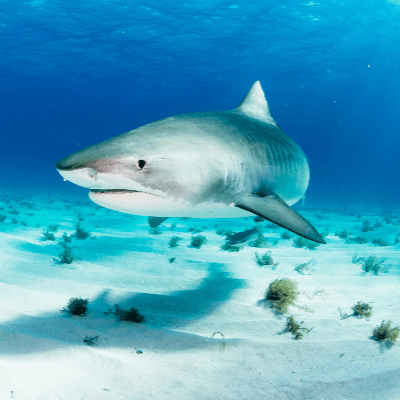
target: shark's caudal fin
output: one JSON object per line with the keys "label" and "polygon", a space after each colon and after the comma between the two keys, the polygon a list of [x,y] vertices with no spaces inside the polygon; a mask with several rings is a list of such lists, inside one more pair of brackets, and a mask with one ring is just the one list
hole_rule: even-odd
{"label": "shark's caudal fin", "polygon": [[263,90],[259,81],[256,81],[251,88],[239,107],[233,110],[248,116],[262,121],[279,128],[279,127],[273,118],[271,113],[266,99]]}
{"label": "shark's caudal fin", "polygon": [[325,244],[324,240],[314,227],[304,218],[291,208],[277,195],[272,195],[264,197],[260,197],[256,195],[246,195],[239,198],[235,203],[236,207],[252,212],[299,235],[316,242]]}
{"label": "shark's caudal fin", "polygon": [[169,218],[167,217],[148,217],[148,222],[151,228],[155,228],[167,219]]}

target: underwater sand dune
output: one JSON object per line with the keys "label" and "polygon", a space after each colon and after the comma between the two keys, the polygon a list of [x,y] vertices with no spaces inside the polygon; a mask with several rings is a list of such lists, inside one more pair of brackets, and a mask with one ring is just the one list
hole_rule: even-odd
{"label": "underwater sand dune", "polygon": [[[389,216],[380,210],[368,209],[345,214],[337,210],[300,211],[325,237],[327,244],[310,249],[294,235],[285,239],[285,230],[264,222],[259,237],[237,251],[221,250],[228,229],[237,232],[255,227],[254,219],[216,220],[172,219],[150,234],[146,218],[128,216],[104,210],[84,202],[64,202],[38,198],[33,201],[21,197],[2,196],[0,214],[6,217],[0,224],[0,399],[7,399],[167,399],[397,399],[400,382],[400,344],[389,340],[372,340],[373,330],[384,321],[391,320],[393,329],[400,324],[399,269],[400,216],[394,212]],[[298,294],[294,304],[288,307],[287,312],[279,313],[271,300],[264,299],[266,289],[275,280],[285,278],[296,282]],[[63,311],[71,298],[89,299],[88,307],[84,317]],[[135,307],[145,320],[140,323],[119,320],[118,310],[128,310]],[[303,337],[296,341],[294,333],[284,332],[289,315],[299,323]],[[356,318],[352,309],[360,301],[372,307],[371,317]],[[191,245],[193,237],[204,235],[207,241],[198,247]],[[168,245],[174,235],[180,237],[175,248]],[[266,264],[258,265],[256,253]]]}

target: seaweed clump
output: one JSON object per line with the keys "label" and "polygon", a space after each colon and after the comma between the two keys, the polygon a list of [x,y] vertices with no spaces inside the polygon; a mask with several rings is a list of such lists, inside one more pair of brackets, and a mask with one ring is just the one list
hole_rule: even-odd
{"label": "seaweed clump", "polygon": [[47,240],[51,241],[55,241],[55,236],[53,232],[48,228],[46,229],[44,229],[42,233],[42,238],[41,236],[40,241],[47,241]]}
{"label": "seaweed clump", "polygon": [[372,316],[372,306],[369,305],[369,304],[358,301],[358,303],[352,307],[353,313],[353,315],[359,318],[359,319],[364,318],[362,317],[368,318]]}
{"label": "seaweed clump", "polygon": [[98,342],[99,335],[95,336],[86,336],[83,342],[90,346],[93,346],[97,344]]}
{"label": "seaweed clump", "polygon": [[400,335],[400,327],[391,328],[391,320],[387,321],[383,320],[382,323],[373,330],[373,339],[377,341],[386,340],[386,341],[395,343]]}
{"label": "seaweed clump", "polygon": [[53,258],[54,261],[59,264],[70,264],[74,261],[78,259],[73,253],[72,250],[73,248],[66,243],[64,242],[60,242],[59,245],[63,248],[62,252],[58,255],[58,258]]}
{"label": "seaweed clump", "polygon": [[298,236],[294,239],[293,240],[293,246],[297,248],[307,248],[311,250],[315,250],[319,245],[319,243],[314,242],[310,240],[300,236]]}
{"label": "seaweed clump", "polygon": [[220,248],[221,250],[231,252],[239,252],[241,250],[240,246],[232,244],[228,242],[225,243],[220,246]]}
{"label": "seaweed clump", "polygon": [[385,265],[385,258],[383,258],[379,259],[376,255],[372,255],[367,258],[362,258],[359,260],[363,263],[362,268],[365,272],[373,272],[374,275],[376,275],[380,272],[386,272],[390,269],[390,265]]}
{"label": "seaweed clump", "polygon": [[91,236],[92,236],[92,233],[84,229],[80,224],[81,223],[77,223],[75,226],[75,233],[70,236],[76,239],[81,240],[82,240],[86,239]]}
{"label": "seaweed clump", "polygon": [[114,307],[115,309],[114,313],[118,318],[121,321],[127,321],[131,322],[140,323],[144,321],[145,317],[139,313],[138,309],[137,309],[133,307],[128,310],[123,310],[125,309],[120,308],[118,304],[117,303]]}
{"label": "seaweed clump", "polygon": [[385,247],[390,245],[390,243],[386,240],[380,237],[377,237],[372,239],[372,243],[378,246]]}
{"label": "seaweed clump", "polygon": [[198,235],[196,236],[192,236],[191,241],[191,247],[200,248],[202,248],[200,247],[208,241],[204,235]]}
{"label": "seaweed clump", "polygon": [[178,236],[172,236],[168,244],[170,248],[171,247],[178,247],[179,245],[179,241],[183,239],[182,238]]}
{"label": "seaweed clump", "polygon": [[314,267],[316,263],[313,259],[305,263],[298,264],[294,269],[297,272],[304,275],[306,273],[304,272],[312,271],[312,272],[314,271],[312,267],[313,265]]}
{"label": "seaweed clump", "polygon": [[253,241],[252,241],[248,244],[252,247],[259,248],[267,247],[269,246],[269,242],[267,238],[265,238],[263,234],[260,232],[259,231],[257,238]]}
{"label": "seaweed clump", "polygon": [[67,307],[62,309],[61,312],[68,312],[72,315],[83,316],[85,315],[88,309],[89,300],[88,299],[76,298],[71,298],[68,303]]}
{"label": "seaweed clump", "polygon": [[351,234],[351,232],[346,229],[345,230],[339,231],[335,233],[335,235],[343,239],[348,239]]}
{"label": "seaweed clump", "polygon": [[292,333],[294,336],[294,340],[299,340],[303,338],[305,334],[309,333],[313,328],[309,329],[302,327],[303,321],[299,322],[296,321],[293,316],[289,316],[286,321],[286,325],[284,330],[283,333],[288,332]]}
{"label": "seaweed clump", "polygon": [[295,302],[298,296],[297,287],[297,283],[287,278],[280,278],[282,279],[277,279],[271,282],[265,293],[265,300],[272,300],[272,307],[276,309],[279,313],[284,313],[288,311],[289,306],[294,305]]}
{"label": "seaweed clump", "polygon": [[255,253],[255,255],[253,259],[259,266],[272,266],[274,270],[274,268],[280,263],[275,263],[273,259],[271,254],[272,254],[270,250],[262,255]]}
{"label": "seaweed clump", "polygon": [[351,244],[364,244],[368,243],[368,239],[366,236],[360,235],[358,236],[350,236],[346,241],[346,243]]}

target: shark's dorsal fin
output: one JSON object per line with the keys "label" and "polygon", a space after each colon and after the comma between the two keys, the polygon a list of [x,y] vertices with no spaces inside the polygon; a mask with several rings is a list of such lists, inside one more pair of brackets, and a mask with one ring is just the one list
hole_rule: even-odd
{"label": "shark's dorsal fin", "polygon": [[260,82],[256,81],[251,88],[239,107],[233,110],[248,116],[262,121],[272,125],[276,127],[279,127],[275,121],[272,116],[262,88]]}

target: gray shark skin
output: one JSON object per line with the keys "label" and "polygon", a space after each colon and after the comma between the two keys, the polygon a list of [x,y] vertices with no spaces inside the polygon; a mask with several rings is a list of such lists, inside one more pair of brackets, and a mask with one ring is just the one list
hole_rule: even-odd
{"label": "gray shark skin", "polygon": [[290,207],[304,196],[309,180],[309,169],[306,157],[298,145],[281,130],[272,117],[260,83],[256,81],[240,106],[230,111],[190,113],[159,120],[79,151],[58,161],[55,167],[64,179],[91,190],[89,196],[94,202],[104,207],[125,213],[152,216],[149,220],[151,226],[156,226],[169,217],[220,218],[235,218],[256,214],[308,239],[321,243],[326,243],[313,226]]}

